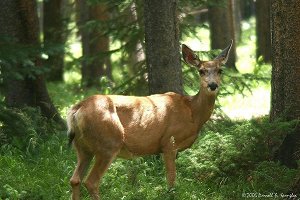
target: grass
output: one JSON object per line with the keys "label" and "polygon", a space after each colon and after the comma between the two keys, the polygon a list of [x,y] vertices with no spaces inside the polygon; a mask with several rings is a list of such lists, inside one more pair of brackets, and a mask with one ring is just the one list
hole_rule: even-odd
{"label": "grass", "polygon": [[59,136],[55,134],[42,144],[36,150],[36,155],[25,155],[22,153],[8,151],[14,154],[12,155],[2,154],[0,161],[0,171],[1,177],[0,198],[7,199],[68,199],[66,195],[69,189],[67,186],[69,178],[71,175],[72,164],[73,166],[76,159],[73,154],[66,150],[64,147],[65,145],[60,141],[64,141],[63,137]]}
{"label": "grass", "polygon": [[[251,146],[247,147],[247,143],[241,150],[235,151],[237,139],[242,141],[248,139],[237,135],[246,133],[253,138],[255,133],[264,138],[265,133],[252,131],[258,126],[247,121],[228,128],[228,124],[220,122],[220,127],[213,131],[206,128],[192,148],[179,154],[177,161],[177,179],[176,190],[168,192],[162,160],[154,156],[150,156],[127,161],[128,160],[117,159],[108,170],[103,179],[100,188],[101,199],[108,200],[113,199],[138,200],[147,199],[152,200],[179,199],[221,199],[240,199],[248,193],[263,194],[268,194],[272,192],[287,194],[297,174],[297,170],[291,170],[272,162],[266,161],[243,165],[260,157],[255,151],[246,156],[248,149],[253,150]],[[73,150],[67,148],[65,135],[57,131],[42,142],[31,153],[25,153],[9,146],[1,147],[0,168],[0,199],[70,199],[70,191],[69,180],[76,164],[76,158]],[[82,187],[82,199],[89,199],[87,191]],[[261,148],[263,139],[253,140],[254,144],[258,143],[257,148]],[[225,160],[236,156],[243,159]],[[230,163],[231,167],[226,169],[222,166],[230,166],[226,163]],[[216,153],[222,149],[222,154]],[[220,168],[223,172],[219,173]],[[234,135],[239,137],[230,137]],[[245,166],[242,168],[238,165]]]}

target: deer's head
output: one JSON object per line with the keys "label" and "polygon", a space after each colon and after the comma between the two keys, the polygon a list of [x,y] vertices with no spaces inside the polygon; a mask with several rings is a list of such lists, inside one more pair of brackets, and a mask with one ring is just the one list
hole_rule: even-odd
{"label": "deer's head", "polygon": [[195,52],[192,50],[187,46],[183,44],[182,47],[182,54],[185,62],[193,66],[198,70],[201,77],[201,88],[207,88],[207,91],[211,93],[216,93],[220,84],[221,80],[220,76],[222,72],[221,66],[225,64],[227,62],[229,55],[233,42],[233,40],[232,39],[230,45],[225,48],[216,58],[210,61],[201,61]]}

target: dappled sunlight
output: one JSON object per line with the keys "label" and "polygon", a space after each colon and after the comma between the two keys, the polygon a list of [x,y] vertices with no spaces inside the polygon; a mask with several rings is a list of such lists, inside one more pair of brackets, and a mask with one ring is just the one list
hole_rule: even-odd
{"label": "dappled sunlight", "polygon": [[256,63],[256,43],[255,26],[255,22],[254,18],[252,18],[248,21],[243,21],[242,24],[242,33],[243,37],[242,42],[240,42],[236,49],[237,55],[236,67],[240,73],[252,73],[255,67]]}
{"label": "dappled sunlight", "polygon": [[77,41],[73,42],[75,43],[70,44],[69,49],[70,47],[70,51],[73,57],[76,58],[80,58],[82,55],[82,50],[81,43]]}
{"label": "dappled sunlight", "polygon": [[198,28],[197,30],[197,34],[198,38],[191,37],[183,38],[185,39],[181,42],[184,44],[185,44],[195,51],[209,51],[210,49],[210,48],[209,29],[203,28]]}
{"label": "dappled sunlight", "polygon": [[[252,93],[244,94],[244,96],[241,94],[236,94],[229,96],[220,99],[222,109],[225,113],[228,116],[232,119],[249,119],[261,116],[268,115],[270,110],[270,85],[261,84],[263,85],[256,88],[252,88]],[[256,61],[256,45],[255,24],[255,20],[256,19],[252,18],[248,21],[242,21],[242,40],[237,47],[237,59],[236,66],[239,72],[243,74],[250,73],[254,73],[257,64]],[[260,67],[259,69],[267,71],[267,68]]]}
{"label": "dappled sunlight", "polygon": [[77,71],[66,71],[64,74],[63,79],[64,77],[64,82],[67,84],[73,84],[80,83],[81,79],[81,73]]}
{"label": "dappled sunlight", "polygon": [[241,94],[236,94],[231,96],[227,96],[223,98],[220,98],[220,102],[222,109],[225,113],[226,115],[232,119],[249,119],[266,115],[268,115],[270,110],[270,86],[266,86],[264,87],[260,87],[253,89],[252,94],[247,94],[249,95],[244,96]]}
{"label": "dappled sunlight", "polygon": [[237,47],[237,57],[236,66],[239,72],[242,73],[252,73],[254,69],[256,64],[255,49],[255,40],[249,40],[249,44],[251,42],[254,44],[245,45],[241,45]]}

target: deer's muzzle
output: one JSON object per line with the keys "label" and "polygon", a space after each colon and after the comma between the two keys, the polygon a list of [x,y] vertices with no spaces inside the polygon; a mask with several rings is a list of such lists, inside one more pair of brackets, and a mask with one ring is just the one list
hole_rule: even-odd
{"label": "deer's muzzle", "polygon": [[218,85],[214,82],[210,83],[209,82],[208,86],[211,91],[215,91],[218,87]]}

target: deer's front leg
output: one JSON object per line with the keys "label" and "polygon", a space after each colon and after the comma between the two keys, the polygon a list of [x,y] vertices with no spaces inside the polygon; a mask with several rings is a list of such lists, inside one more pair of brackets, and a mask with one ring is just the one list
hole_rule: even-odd
{"label": "deer's front leg", "polygon": [[169,141],[166,145],[163,150],[163,157],[165,165],[166,171],[166,175],[169,189],[170,189],[174,188],[175,184],[176,174],[176,166],[175,162],[177,153],[177,150],[175,146],[175,140],[173,136],[172,136]]}

